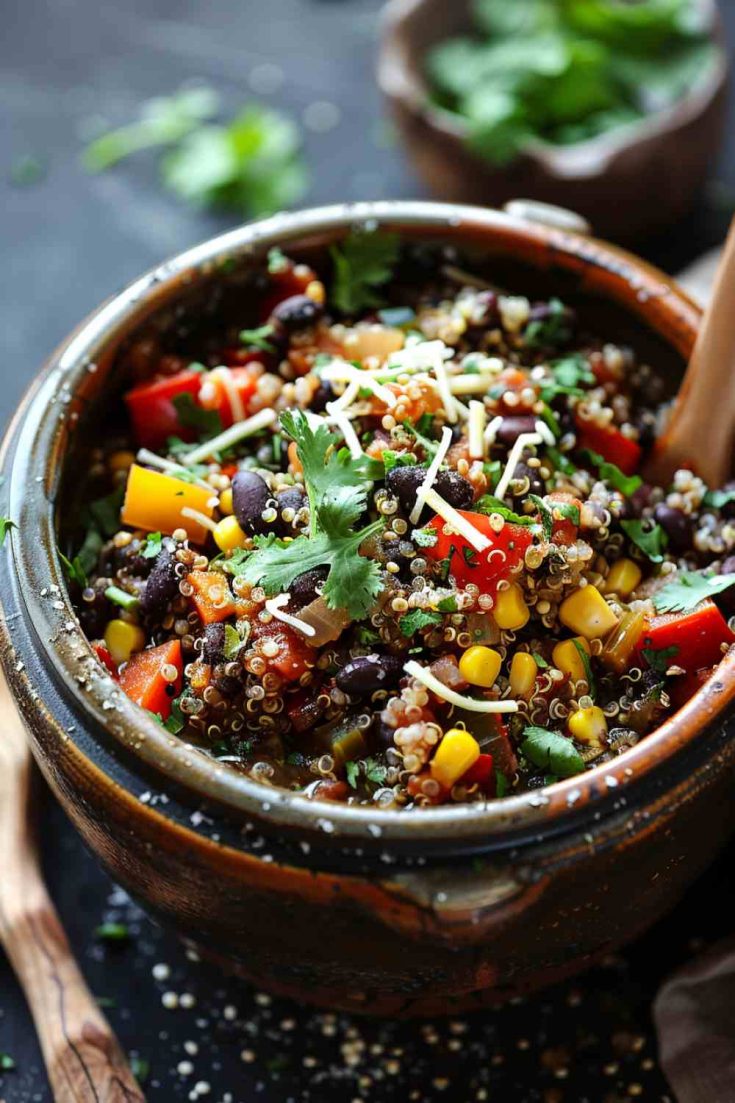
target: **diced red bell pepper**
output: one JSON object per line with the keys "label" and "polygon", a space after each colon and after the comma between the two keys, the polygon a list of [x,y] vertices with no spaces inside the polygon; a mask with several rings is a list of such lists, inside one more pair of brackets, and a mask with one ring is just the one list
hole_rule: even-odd
{"label": "diced red bell pepper", "polygon": [[[233,368],[219,368],[202,376],[198,400],[202,408],[218,411],[224,429],[230,427],[235,419],[229,388],[231,386],[238,395],[243,408],[242,413],[247,414],[248,403],[255,392],[257,381],[261,373],[253,365]],[[240,410],[237,419],[241,420]],[[226,371],[227,377],[222,376]]]}
{"label": "diced red bell pepper", "polygon": [[600,455],[607,461],[614,464],[626,475],[633,475],[640,466],[642,451],[638,443],[626,437],[615,427],[602,428],[592,422],[576,417],[577,437],[577,448],[588,449]]}
{"label": "diced red bell pepper", "polygon": [[108,649],[102,644],[97,643],[93,645],[93,649],[101,663],[106,667],[113,677],[117,680],[117,667]]}
{"label": "diced red bell pepper", "polygon": [[186,370],[173,375],[140,384],[126,393],[125,398],[135,438],[139,446],[155,449],[163,445],[169,436],[178,436],[185,440],[193,440],[192,431],[181,426],[173,399],[182,394],[190,394],[196,400],[200,388],[201,374],[195,371]]}
{"label": "diced red bell pepper", "polygon": [[480,790],[488,795],[494,795],[496,783],[493,756],[489,754],[480,754],[479,758],[460,779],[459,784],[466,786],[477,785]]}
{"label": "diced red bell pepper", "polygon": [[253,634],[258,641],[267,639],[276,643],[279,648],[275,656],[265,655],[268,666],[272,668],[286,681],[297,681],[315,662],[316,652],[297,632],[281,622],[275,621],[265,625],[253,625]]}
{"label": "diced red bell pepper", "polygon": [[435,545],[425,549],[426,556],[437,562],[448,558],[450,562],[449,569],[458,585],[463,586],[473,582],[484,593],[494,594],[500,581],[508,577],[511,571],[520,566],[533,537],[528,527],[506,522],[499,534],[492,530],[489,516],[469,511],[458,511],[476,529],[491,541],[491,548],[479,554],[461,535],[445,533],[446,522],[441,517],[435,516],[428,526],[436,531],[438,538]]}
{"label": "diced red bell pepper", "polygon": [[[578,533],[578,527],[572,519],[567,517],[553,518],[552,542],[560,546],[569,546],[576,541]],[[581,512],[582,502],[569,493],[561,491],[555,491],[547,495],[547,502],[553,513],[555,505],[576,507]]]}
{"label": "diced red bell pepper", "polygon": [[218,623],[233,615],[236,611],[236,605],[229,588],[229,584],[225,575],[217,571],[200,571],[196,570],[189,573],[187,580],[193,588],[191,600],[200,618],[204,624]]}
{"label": "diced red bell pepper", "polygon": [[705,601],[690,613],[676,614],[662,614],[651,619],[646,625],[637,646],[639,653],[646,649],[662,651],[672,648],[677,649],[670,659],[670,665],[679,666],[689,673],[717,664],[722,659],[722,645],[735,643],[735,637],[717,606],[712,601]]}
{"label": "diced red bell pepper", "polygon": [[[120,675],[120,685],[130,699],[142,707],[160,716],[165,720],[170,716],[172,700],[182,691],[183,665],[180,640],[176,639],[150,649],[133,654]],[[164,677],[162,671],[166,665],[174,666],[179,674],[174,682],[169,682]]]}
{"label": "diced red bell pepper", "polygon": [[676,709],[681,708],[705,683],[716,668],[711,666],[686,674],[671,681],[667,686],[667,691]]}

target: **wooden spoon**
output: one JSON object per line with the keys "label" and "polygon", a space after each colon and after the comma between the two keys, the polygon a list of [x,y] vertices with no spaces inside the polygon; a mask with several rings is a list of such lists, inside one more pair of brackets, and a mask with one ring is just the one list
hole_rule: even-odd
{"label": "wooden spoon", "polygon": [[3,861],[0,876],[0,938],[23,989],[34,1020],[56,1103],[144,1103],[144,1096],[109,1025],[89,991],[77,965],[42,878],[34,821],[34,791],[37,787],[27,739],[4,676],[0,670],[0,715],[3,721],[0,737],[0,852]]}
{"label": "wooden spoon", "polygon": [[667,486],[678,467],[691,467],[712,489],[722,486],[731,475],[735,429],[735,220],[733,220],[715,278],[713,290],[690,361],[665,429],[655,445],[643,472],[647,481]]}

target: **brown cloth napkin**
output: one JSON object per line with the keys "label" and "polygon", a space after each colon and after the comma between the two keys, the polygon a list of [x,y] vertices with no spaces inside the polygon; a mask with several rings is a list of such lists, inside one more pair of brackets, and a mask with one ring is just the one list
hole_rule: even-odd
{"label": "brown cloth napkin", "polygon": [[735,937],[718,943],[666,981],[656,997],[653,1012],[659,1043],[660,1062],[678,1103],[735,1103]]}

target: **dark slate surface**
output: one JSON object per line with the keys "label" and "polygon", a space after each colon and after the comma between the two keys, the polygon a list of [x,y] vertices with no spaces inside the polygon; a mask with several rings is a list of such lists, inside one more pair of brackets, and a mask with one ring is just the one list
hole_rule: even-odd
{"label": "dark slate surface", "polygon": [[[160,192],[152,159],[144,157],[107,175],[89,178],[77,166],[82,137],[102,119],[114,124],[126,121],[145,97],[169,92],[187,79],[202,78],[214,84],[233,110],[267,80],[278,86],[264,98],[300,116],[314,102],[339,105],[340,123],[328,132],[306,131],[313,180],[308,202],[421,195],[398,150],[385,142],[373,70],[379,0],[118,0],[26,0],[4,6],[0,39],[0,220],[3,262],[0,268],[0,414],[6,419],[41,360],[86,312],[145,268],[228,225],[227,220],[192,213]],[[218,1103],[377,1100],[513,1100],[517,1103],[610,1103],[633,1098],[661,1101],[670,1097],[658,1067],[649,1017],[650,1001],[662,976],[702,942],[725,932],[735,896],[727,855],[690,894],[678,911],[634,947],[593,974],[521,1004],[471,1020],[399,1025],[317,1014],[228,983],[187,957],[109,883],[50,800],[44,813],[43,838],[49,884],[92,989],[102,999],[125,1047],[150,1065],[147,1096],[156,1103],[197,1098]],[[17,1069],[0,1078],[0,1101],[45,1103],[50,1097],[28,1013],[6,962],[0,958],[0,1051],[12,1055]],[[672,271],[721,238],[729,218],[720,201],[703,199],[687,224],[644,247],[646,254]],[[106,918],[128,922],[132,939],[115,947],[98,942],[93,931]],[[32,186],[11,185],[12,168],[29,155],[45,165],[44,179]],[[735,186],[735,135],[731,134],[713,178]],[[735,7],[723,4],[730,39],[735,41]]]}

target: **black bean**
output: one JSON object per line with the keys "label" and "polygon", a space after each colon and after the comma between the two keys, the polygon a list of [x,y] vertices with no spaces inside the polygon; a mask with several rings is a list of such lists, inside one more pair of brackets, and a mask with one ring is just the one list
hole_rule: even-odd
{"label": "black bean", "polygon": [[322,381],[312,396],[309,407],[313,412],[320,413],[324,411],[328,402],[334,401],[336,395],[329,381]]}
{"label": "black bean", "polygon": [[289,333],[304,329],[315,324],[321,317],[323,313],[323,307],[306,295],[295,295],[281,301],[272,311],[271,320],[279,327]]}
{"label": "black bean", "polygon": [[526,433],[531,433],[535,431],[535,419],[533,415],[511,415],[503,418],[502,422],[496,433],[496,441],[510,448],[521,434]]}
{"label": "black bean", "polygon": [[660,503],[654,510],[654,519],[665,531],[669,539],[669,550],[681,555],[691,549],[692,543],[692,527],[691,520],[680,510],[670,507],[664,503]]}
{"label": "black bean", "polygon": [[477,295],[476,302],[478,309],[479,324],[488,325],[495,324],[499,320],[498,297],[494,291],[490,290],[483,290]]}
{"label": "black bean", "polygon": [[396,656],[385,654],[372,654],[357,657],[346,663],[336,675],[337,686],[344,692],[354,696],[362,696],[387,687],[395,683],[400,677],[403,667],[403,661]]}
{"label": "black bean", "polygon": [[297,609],[302,608],[316,599],[328,574],[328,568],[324,566],[311,569],[298,576],[292,583],[289,591],[291,600],[290,606]]}
{"label": "black bean", "polygon": [[237,693],[240,688],[240,683],[238,678],[222,673],[214,675],[213,682],[214,687],[225,697],[232,697]]}
{"label": "black bean", "polygon": [[213,623],[206,626],[203,637],[202,656],[203,661],[208,664],[213,666],[223,661],[224,657],[225,627],[223,623]]}
{"label": "black bean", "polygon": [[392,727],[383,720],[380,713],[375,713],[372,729],[372,740],[377,750],[387,750],[395,747],[394,737],[396,729]]}
{"label": "black bean", "polygon": [[146,614],[161,613],[177,594],[179,585],[179,580],[176,570],[177,561],[170,546],[164,546],[157,556],[152,570],[148,578],[141,597],[141,609]]}
{"label": "black bean", "polygon": [[284,521],[282,517],[283,510],[290,509],[297,513],[307,504],[308,500],[305,490],[300,485],[294,485],[286,488],[277,494],[276,501],[276,507],[279,515],[274,527],[280,535],[291,535],[293,531],[293,523]]}
{"label": "black bean", "polygon": [[143,578],[147,576],[153,567],[153,560],[144,558],[140,553],[143,541],[134,536],[131,542],[119,548],[110,542],[104,550],[100,562],[100,567],[103,573],[113,575],[122,569],[137,577]]}
{"label": "black bean", "polygon": [[644,483],[636,489],[630,497],[625,500],[628,507],[626,511],[625,516],[641,517],[645,509],[652,504],[655,488],[648,484]]}
{"label": "black bean", "polygon": [[[398,500],[404,512],[410,513],[415,504],[418,490],[426,477],[426,468],[417,466],[393,467],[386,476],[386,487]],[[440,471],[434,483],[434,490],[456,509],[468,509],[474,500],[474,492],[470,483],[454,471]]]}
{"label": "black bean", "polygon": [[113,584],[114,579],[106,578],[98,578],[91,587],[95,594],[91,601],[84,599],[79,603],[79,613],[80,621],[87,636],[92,639],[101,638],[112,613],[112,606],[105,594],[106,589]]}
{"label": "black bean", "polygon": [[245,531],[251,534],[273,531],[272,527],[264,522],[261,515],[266,508],[268,501],[272,496],[269,488],[263,478],[253,471],[241,470],[236,473],[232,481],[232,489],[233,511],[238,522]]}
{"label": "black bean", "polygon": [[[511,497],[525,498],[528,494],[544,495],[546,489],[544,483],[539,474],[537,469],[529,467],[526,463],[519,462],[516,466],[510,486]],[[524,488],[526,478],[529,486],[517,494],[514,489],[514,484],[523,479]]]}

